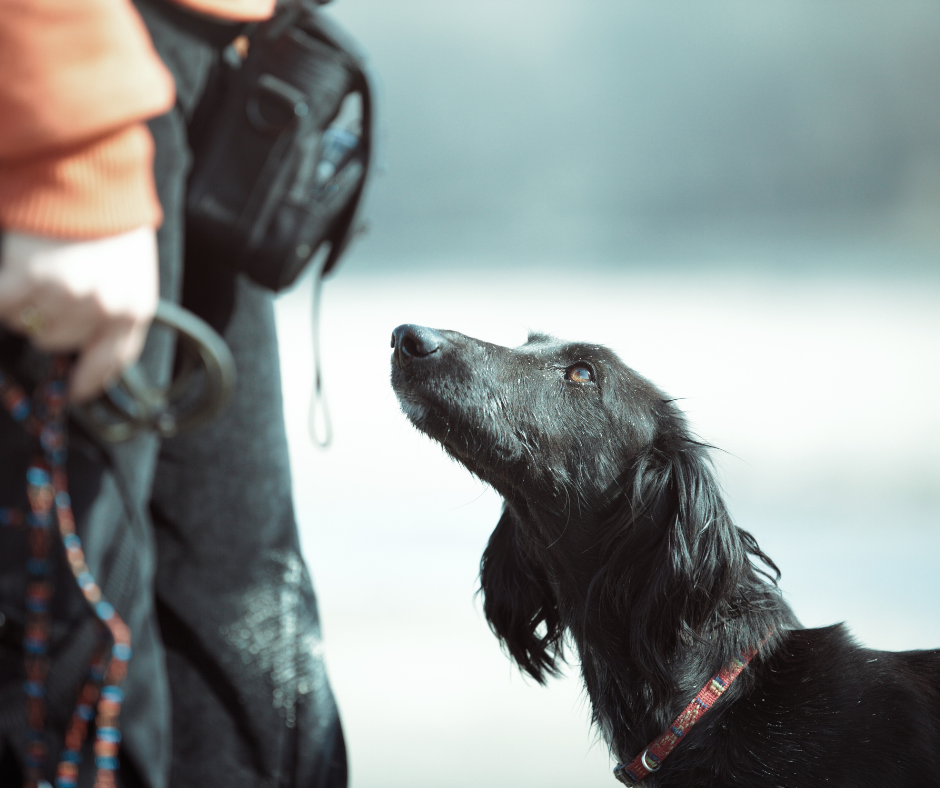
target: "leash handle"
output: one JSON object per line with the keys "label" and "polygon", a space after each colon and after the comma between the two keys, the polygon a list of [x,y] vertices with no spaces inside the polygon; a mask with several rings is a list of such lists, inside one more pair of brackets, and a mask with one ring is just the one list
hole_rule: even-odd
{"label": "leash handle", "polygon": [[[147,429],[166,438],[211,419],[227,404],[234,390],[236,375],[234,359],[223,339],[206,323],[187,310],[171,302],[159,300],[154,322],[175,331],[179,337],[178,352],[182,360],[182,372],[166,391],[151,385],[137,364],[126,370],[118,381],[94,402],[74,409],[74,415],[98,437],[107,442],[122,442]],[[204,390],[199,402],[187,410],[179,404],[187,400],[201,365]]]}

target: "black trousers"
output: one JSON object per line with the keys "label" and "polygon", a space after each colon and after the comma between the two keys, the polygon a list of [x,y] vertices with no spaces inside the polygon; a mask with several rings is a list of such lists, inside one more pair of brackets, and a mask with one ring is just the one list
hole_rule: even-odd
{"label": "black trousers", "polygon": [[[136,0],[158,51],[177,81],[177,107],[150,124],[156,145],[155,173],[165,218],[159,233],[161,296],[181,302],[220,331],[234,354],[239,377],[233,401],[215,421],[161,443],[147,435],[116,446],[104,446],[73,428],[68,469],[75,513],[90,567],[107,597],[131,628],[134,651],[124,689],[121,782],[153,788],[200,786],[343,788],[346,784],[346,754],[340,722],[324,668],[315,596],[299,548],[283,419],[272,297],[204,250],[186,249],[184,221],[185,179],[191,162],[186,131],[223,46],[238,32],[237,27],[198,18],[161,0]],[[26,548],[24,532],[0,527],[0,730],[5,754],[0,761],[0,785],[13,784],[25,741],[22,635]],[[95,640],[95,624],[62,560],[58,561],[51,641],[52,666],[47,684],[52,761]],[[33,447],[17,425],[0,412],[0,506],[24,504],[25,464]],[[167,380],[172,370],[173,340],[153,331],[141,360],[152,379]],[[9,335],[0,342],[0,363],[29,379],[31,349]],[[92,778],[90,752],[81,782]]]}

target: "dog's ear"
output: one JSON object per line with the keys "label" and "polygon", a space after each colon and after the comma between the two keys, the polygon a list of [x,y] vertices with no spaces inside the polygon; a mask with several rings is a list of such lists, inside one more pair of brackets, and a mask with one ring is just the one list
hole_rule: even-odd
{"label": "dog's ear", "polygon": [[492,630],[505,646],[514,661],[542,685],[549,676],[558,675],[557,662],[561,657],[563,631],[555,592],[544,569],[528,555],[516,514],[507,506],[488,543],[481,561],[481,589],[484,599],[484,612]]}
{"label": "dog's ear", "polygon": [[[736,621],[749,603],[748,595],[740,592],[745,585],[758,585],[751,556],[769,562],[749,535],[737,528],[729,517],[704,447],[691,440],[678,439],[653,447],[631,470],[623,499],[605,525],[605,559],[589,590],[589,613],[584,625],[594,628],[592,642],[606,642],[611,649],[630,656],[657,695],[666,695],[674,689],[670,667],[679,648],[712,627],[722,626],[730,637],[728,647],[737,654],[753,635],[747,631],[735,632]],[[609,621],[630,622],[627,631],[605,631]]]}

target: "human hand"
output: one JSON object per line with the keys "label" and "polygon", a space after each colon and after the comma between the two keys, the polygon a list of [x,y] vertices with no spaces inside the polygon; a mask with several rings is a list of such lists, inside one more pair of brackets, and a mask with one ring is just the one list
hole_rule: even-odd
{"label": "human hand", "polygon": [[27,335],[38,349],[48,352],[78,351],[78,359],[72,374],[69,390],[70,400],[81,403],[94,398],[139,357],[156,308],[158,297],[158,263],[155,231],[147,226],[118,235],[94,240],[69,240],[4,231],[0,251],[0,320],[13,330]]}

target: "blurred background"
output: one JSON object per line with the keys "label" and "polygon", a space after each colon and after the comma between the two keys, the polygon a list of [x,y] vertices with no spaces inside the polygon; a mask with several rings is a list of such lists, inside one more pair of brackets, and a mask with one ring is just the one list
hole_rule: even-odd
{"label": "blurred background", "polygon": [[846,621],[862,643],[880,649],[940,647],[940,370],[940,4],[907,0],[727,0],[693,3],[668,0],[341,0],[329,9],[366,49],[381,86],[382,172],[370,188],[370,229],[325,287],[322,322],[325,379],[335,427],[335,446],[321,453],[307,439],[306,415],[310,386],[309,279],[280,300],[278,310],[285,396],[303,544],[317,587],[330,671],[349,740],[352,788],[552,788],[613,785],[606,748],[592,733],[576,665],[545,689],[523,679],[502,654],[475,601],[479,557],[499,514],[500,500],[406,422],[388,385],[390,331],[403,321],[453,329],[506,345],[522,344],[529,329],[611,345],[632,366],[682,402],[697,433],[724,451],[714,455],[734,516],[781,566],[783,591],[808,627]]}

